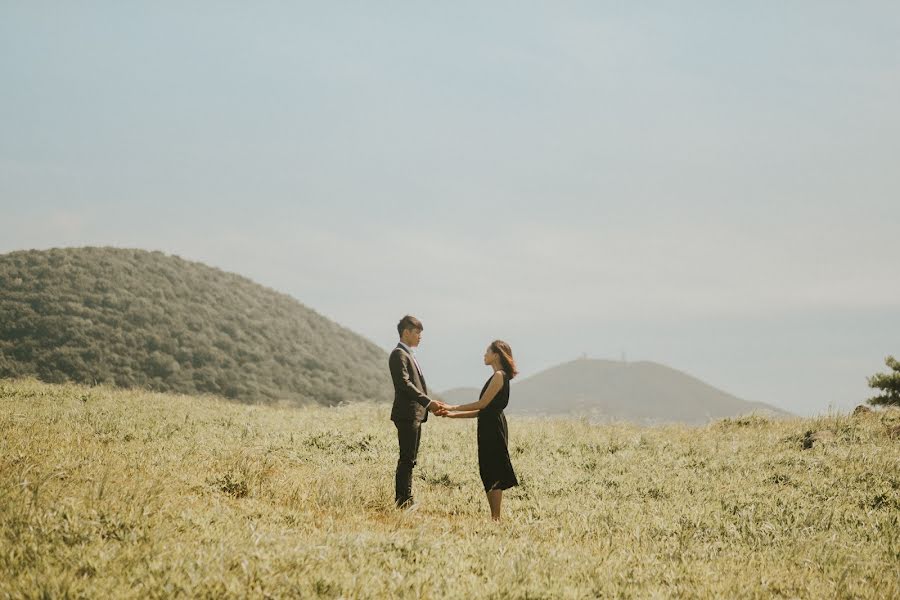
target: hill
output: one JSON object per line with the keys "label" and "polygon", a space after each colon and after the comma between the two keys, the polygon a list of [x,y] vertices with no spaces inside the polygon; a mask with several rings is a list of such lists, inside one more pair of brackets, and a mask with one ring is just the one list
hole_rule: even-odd
{"label": "hill", "polygon": [[491,523],[477,469],[474,421],[429,419],[414,483],[420,510],[409,515],[391,509],[396,440],[387,405],[293,408],[249,406],[207,397],[173,396],[100,387],[46,385],[31,381],[0,381],[0,597],[23,598],[763,598],[900,598],[897,541],[900,537],[900,410],[862,416],[769,420],[759,417],[715,422],[705,427],[601,425],[510,416],[510,450],[521,485],[504,494],[504,522]]}
{"label": "hill", "polygon": [[72,248],[43,251],[23,251],[0,255],[0,377],[34,376],[48,382],[108,383],[123,387],[192,394],[209,393],[243,401],[283,401],[296,404],[318,403],[328,405],[357,400],[389,401],[392,389],[386,368],[387,354],[371,342],[321,316],[290,297],[254,283],[246,278],[158,252],[108,248]]}
{"label": "hill", "polygon": [[[703,424],[715,419],[757,413],[787,415],[784,411],[763,403],[742,400],[682,372],[654,362],[629,362],[589,359],[579,359],[546,370],[521,380],[514,380],[509,412],[554,415],[584,415],[599,419],[626,420],[641,423],[681,422],[691,424]],[[441,397],[454,404],[476,400],[480,390],[472,388],[456,388],[442,393]]]}

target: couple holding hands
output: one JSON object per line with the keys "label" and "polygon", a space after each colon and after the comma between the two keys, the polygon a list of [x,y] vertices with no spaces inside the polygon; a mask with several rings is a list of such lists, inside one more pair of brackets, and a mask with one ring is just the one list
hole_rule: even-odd
{"label": "couple holding hands", "polygon": [[416,507],[412,495],[412,472],[416,462],[421,436],[421,425],[427,420],[429,411],[444,418],[478,418],[477,436],[479,469],[493,519],[499,520],[503,491],[518,484],[508,453],[508,426],[503,410],[509,402],[510,382],[517,372],[509,345],[497,339],[489,345],[484,356],[484,364],[490,366],[493,373],[482,389],[478,401],[469,404],[452,406],[429,397],[425,379],[415,358],[413,349],[419,345],[423,328],[422,323],[414,317],[406,315],[397,325],[400,341],[390,354],[389,365],[395,392],[391,416],[398,432],[399,454],[395,479],[395,502],[399,508],[410,510]]}

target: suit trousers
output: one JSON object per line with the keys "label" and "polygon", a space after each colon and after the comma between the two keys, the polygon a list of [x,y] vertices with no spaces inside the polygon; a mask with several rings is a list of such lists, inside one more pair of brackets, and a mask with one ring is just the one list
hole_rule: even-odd
{"label": "suit trousers", "polygon": [[395,478],[395,501],[398,507],[412,501],[412,473],[416,463],[421,437],[421,423],[413,420],[405,421],[394,421],[398,433],[399,455]]}

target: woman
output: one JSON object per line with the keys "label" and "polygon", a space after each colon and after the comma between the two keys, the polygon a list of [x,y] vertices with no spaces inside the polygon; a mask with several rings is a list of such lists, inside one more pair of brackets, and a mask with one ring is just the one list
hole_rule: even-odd
{"label": "woman", "polygon": [[508,447],[508,426],[503,410],[509,403],[510,381],[517,373],[510,346],[502,341],[496,340],[488,346],[484,356],[484,364],[492,368],[493,374],[483,387],[478,401],[470,404],[451,406],[437,414],[453,418],[478,418],[477,434],[479,467],[481,477],[489,504],[493,520],[499,521],[501,512],[502,491],[518,484],[509,456]]}

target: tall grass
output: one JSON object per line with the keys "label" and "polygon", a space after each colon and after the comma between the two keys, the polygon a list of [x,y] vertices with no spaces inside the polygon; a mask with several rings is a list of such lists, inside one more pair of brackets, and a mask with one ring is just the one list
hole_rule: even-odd
{"label": "tall grass", "polygon": [[0,597],[74,597],[166,598],[175,597],[469,598],[698,597],[900,598],[900,410],[855,418],[840,415],[804,420],[768,421],[760,417],[721,421],[702,428],[593,425],[586,422],[510,419],[511,453],[521,485],[504,495],[504,522],[491,523],[478,475],[474,423],[433,419],[426,424],[414,488],[421,509],[408,515],[392,509],[396,440],[386,406],[296,409],[245,406],[215,399],[41,384],[29,381],[0,381]]}

